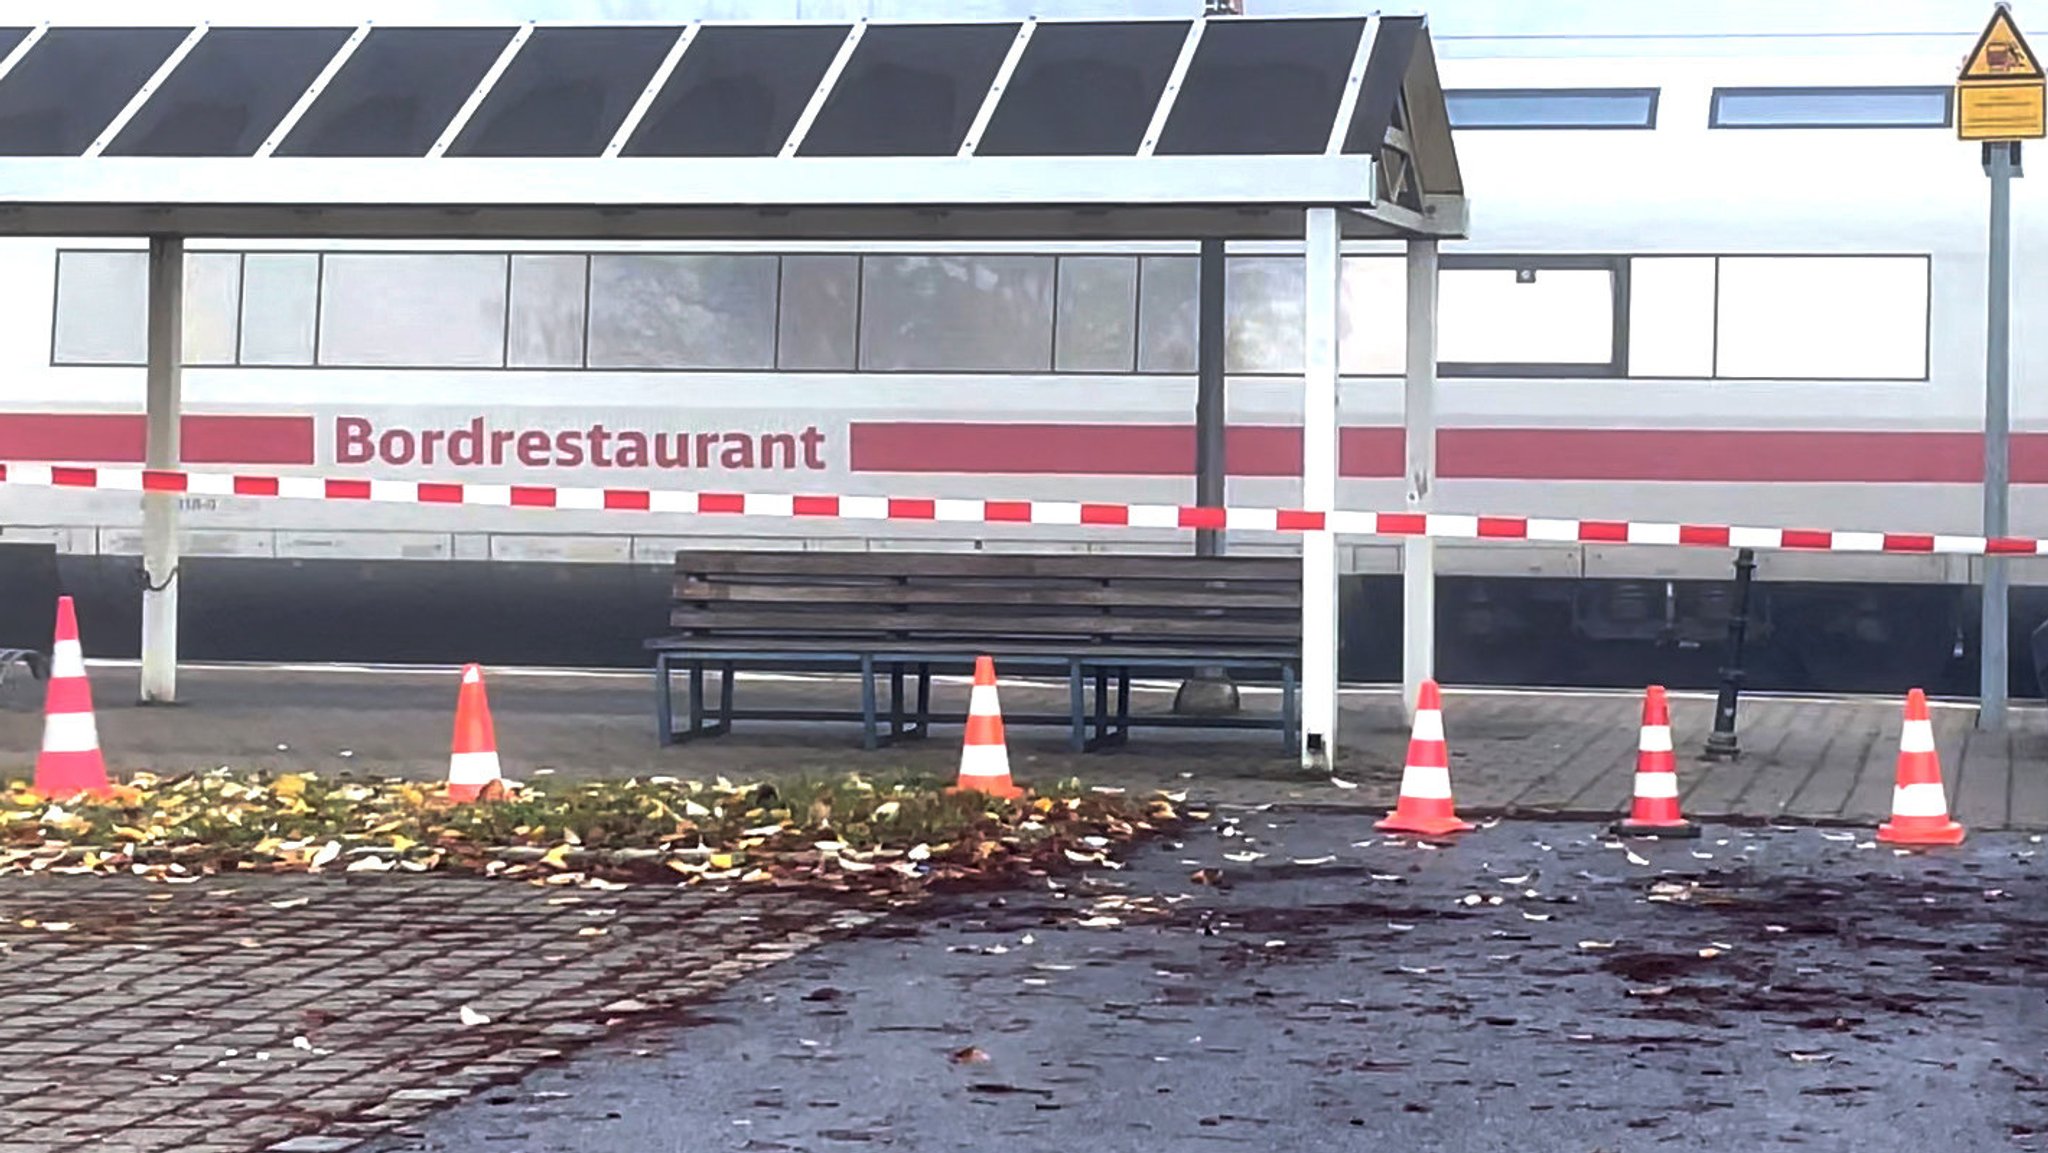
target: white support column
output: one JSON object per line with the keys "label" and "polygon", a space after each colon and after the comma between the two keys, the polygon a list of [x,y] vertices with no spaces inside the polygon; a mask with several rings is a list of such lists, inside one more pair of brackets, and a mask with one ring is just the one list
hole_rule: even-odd
{"label": "white support column", "polygon": [[[1436,473],[1437,314],[1439,255],[1435,239],[1407,241],[1406,322],[1406,355],[1404,397],[1406,508],[1412,512],[1428,512],[1433,508]],[[1435,675],[1435,540],[1427,537],[1411,537],[1403,541],[1403,701],[1412,720],[1422,681]]]}
{"label": "white support column", "polygon": [[[159,236],[150,238],[148,266],[146,422],[146,466],[159,469],[177,469],[181,463],[180,436],[184,245],[181,238]],[[176,494],[152,493],[143,495],[143,539],[146,585],[143,600],[141,703],[173,703],[176,698],[177,645],[178,507]]]}
{"label": "white support column", "polygon": [[[1340,237],[1335,209],[1310,207],[1305,214],[1305,373],[1304,378],[1302,508],[1329,512],[1335,508],[1338,454],[1338,345],[1340,285]],[[1338,706],[1338,584],[1334,536],[1326,532],[1303,534],[1302,762],[1305,767],[1327,769],[1335,765]]]}

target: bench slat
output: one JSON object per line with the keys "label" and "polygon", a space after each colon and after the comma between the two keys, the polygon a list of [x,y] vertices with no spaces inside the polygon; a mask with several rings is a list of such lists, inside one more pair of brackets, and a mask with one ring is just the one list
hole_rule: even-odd
{"label": "bench slat", "polygon": [[1043,615],[1017,612],[955,613],[906,611],[899,612],[825,609],[805,612],[698,608],[679,604],[671,609],[670,625],[679,629],[707,630],[726,633],[749,631],[845,634],[857,633],[946,635],[967,638],[982,636],[1149,636],[1284,639],[1299,637],[1299,618],[1276,617],[1264,620],[1242,616]]}
{"label": "bench slat", "polygon": [[1144,579],[1175,582],[1246,578],[1277,582],[1299,581],[1300,561],[1289,557],[1204,557],[1137,554],[1075,554],[855,552],[779,550],[679,552],[674,571],[678,577],[710,575],[884,576],[968,577],[987,576],[1018,578]]}
{"label": "bench slat", "polygon": [[1008,587],[980,584],[923,585],[888,582],[825,585],[814,583],[737,583],[688,579],[678,581],[673,591],[675,600],[695,602],[789,604],[932,605],[1158,607],[1270,609],[1299,613],[1299,581],[1295,582],[1291,595],[1284,591],[1135,587],[1125,584],[1047,587],[1027,583]]}

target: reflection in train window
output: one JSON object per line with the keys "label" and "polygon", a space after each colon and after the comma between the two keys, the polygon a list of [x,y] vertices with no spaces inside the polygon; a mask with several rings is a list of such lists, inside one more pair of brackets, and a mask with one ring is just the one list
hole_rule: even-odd
{"label": "reflection in train window", "polygon": [[589,364],[591,368],[631,368],[766,369],[773,368],[778,262],[774,255],[604,253],[591,257]]}
{"label": "reflection in train window", "polygon": [[1654,88],[1560,89],[1466,89],[1445,91],[1447,109],[1453,129],[1651,129],[1655,128],[1659,90]]}
{"label": "reflection in train window", "polygon": [[1040,255],[870,255],[863,259],[860,368],[877,371],[1045,372],[1052,368],[1053,260]]}
{"label": "reflection in train window", "polygon": [[1127,256],[1062,256],[1058,262],[1057,320],[1055,370],[1065,372],[1101,372],[1128,373],[1134,370],[1137,342],[1138,259]]}
{"label": "reflection in train window", "polygon": [[323,260],[320,312],[319,363],[329,367],[497,368],[504,363],[507,290],[506,255],[497,254],[437,253],[330,253]]}
{"label": "reflection in train window", "polygon": [[1951,88],[1943,86],[1893,87],[1717,88],[1713,94],[1709,125],[1714,128],[1946,128],[1951,122]]}
{"label": "reflection in train window", "polygon": [[1801,257],[1795,256],[1720,257],[1718,286],[1717,375],[1724,378],[1918,380],[1927,378],[1930,259],[1921,256]]}
{"label": "reflection in train window", "polygon": [[782,258],[777,365],[784,370],[817,370],[850,371],[855,369],[859,304],[859,255],[789,255]]}
{"label": "reflection in train window", "polygon": [[1406,260],[1399,256],[1360,256],[1343,258],[1340,298],[1339,369],[1343,376],[1400,376],[1405,370],[1406,342]]}
{"label": "reflection in train window", "polygon": [[514,254],[511,265],[506,348],[508,368],[571,368],[583,365],[588,258],[581,254]]}
{"label": "reflection in train window", "polygon": [[1191,256],[1148,256],[1141,259],[1138,372],[1191,374],[1197,371],[1197,337],[1199,260]]}
{"label": "reflection in train window", "polygon": [[[141,366],[146,363],[147,287],[148,256],[144,250],[73,250],[58,254],[52,364]],[[235,360],[235,338],[240,287],[240,255],[232,252],[189,252],[185,254],[183,364],[190,366],[231,365]]]}

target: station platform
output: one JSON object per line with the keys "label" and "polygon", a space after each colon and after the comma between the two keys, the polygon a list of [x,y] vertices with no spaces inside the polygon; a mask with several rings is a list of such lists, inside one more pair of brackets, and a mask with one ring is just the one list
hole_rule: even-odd
{"label": "station platform", "polygon": [[[192,666],[181,671],[179,705],[137,707],[139,670],[130,662],[93,662],[90,668],[103,747],[112,770],[172,773],[221,767],[443,778],[459,673],[446,668],[247,665]],[[656,743],[650,673],[492,669],[485,674],[505,772],[516,781],[667,774],[690,778],[772,779],[807,773],[955,773],[969,687],[964,679],[940,679],[933,687],[934,726],[931,738],[864,752],[857,723],[742,723],[729,735],[663,748]],[[1744,697],[1740,709],[1740,760],[1710,764],[1698,758],[1713,717],[1711,695],[1674,693],[1671,703],[1683,808],[1690,819],[1729,823],[1787,822],[1873,826],[1889,815],[1902,703],[1892,699]],[[1346,688],[1335,778],[1305,773],[1274,731],[1134,729],[1126,747],[1085,754],[1068,753],[1062,728],[1015,725],[1007,731],[1014,773],[1025,782],[1078,776],[1090,785],[1181,792],[1215,803],[1390,808],[1398,790],[1408,734],[1393,688]],[[1444,693],[1454,792],[1461,815],[1596,818],[1623,812],[1629,804],[1641,706],[1638,694],[1585,691],[1460,690]],[[2048,709],[2015,707],[2007,734],[1976,733],[1972,705],[1936,701],[1932,716],[1952,814],[1972,829],[2048,830]],[[28,775],[41,734],[42,686],[24,678],[0,685],[0,752],[10,777]],[[741,704],[857,708],[858,684],[846,678],[743,674],[737,690]],[[1005,713],[1061,712],[1065,686],[1005,679],[1000,693]],[[1169,710],[1173,686],[1147,682],[1134,691],[1133,713]],[[1278,693],[1248,686],[1245,710],[1277,710]]]}

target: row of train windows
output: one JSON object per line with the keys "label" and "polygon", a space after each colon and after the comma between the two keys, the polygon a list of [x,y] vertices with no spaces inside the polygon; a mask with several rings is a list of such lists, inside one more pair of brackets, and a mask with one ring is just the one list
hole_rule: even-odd
{"label": "row of train windows", "polygon": [[[1952,122],[1952,88],[1930,86],[1860,87],[1779,87],[1714,89],[1708,127],[1720,129],[1842,128],[1947,128]],[[1446,91],[1447,110],[1454,129],[1652,129],[1657,126],[1658,88],[1588,88],[1584,89],[1458,89]]]}
{"label": "row of train windows", "polygon": [[[195,252],[186,254],[184,360],[192,366],[709,371],[1187,374],[1197,367],[1197,258],[1176,255],[305,252]],[[1927,377],[1930,259],[1924,256],[1492,256],[1446,255],[1439,282],[1439,360],[1444,376],[1919,380]],[[65,250],[58,256],[52,359],[55,365],[141,365],[146,354],[146,254],[137,250]],[[1225,368],[1233,374],[1299,374],[1304,366],[1304,263],[1299,256],[1233,255],[1227,262]],[[1400,375],[1405,360],[1405,264],[1401,256],[1347,255],[1342,263],[1339,364],[1346,376]]]}

